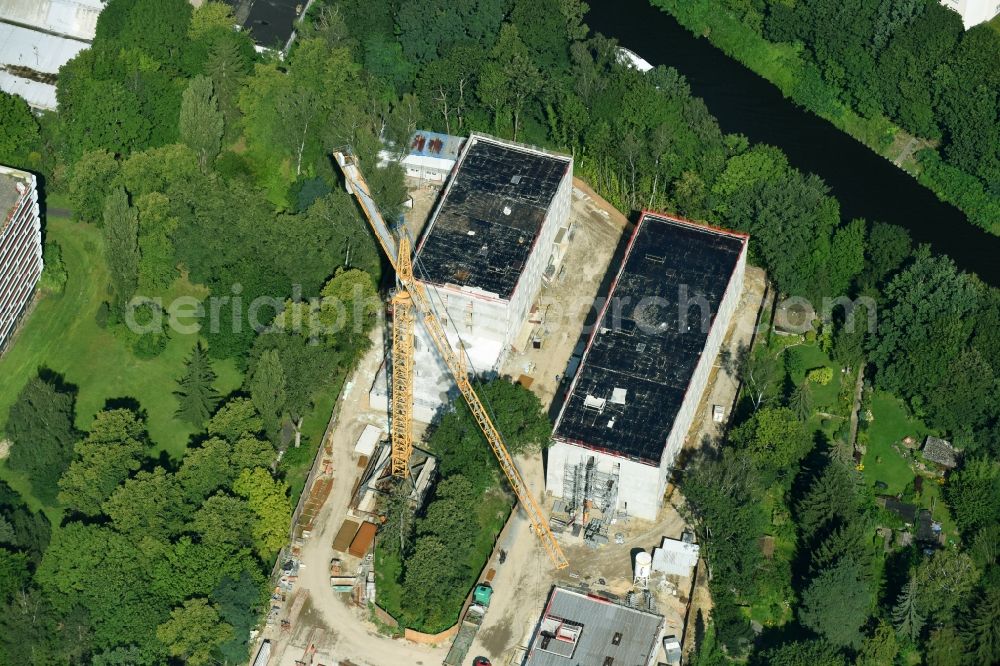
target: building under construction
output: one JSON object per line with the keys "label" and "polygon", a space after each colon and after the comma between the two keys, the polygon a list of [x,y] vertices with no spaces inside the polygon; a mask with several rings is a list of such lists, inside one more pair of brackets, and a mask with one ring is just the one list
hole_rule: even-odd
{"label": "building under construction", "polygon": [[[454,349],[463,348],[472,369],[483,376],[497,373],[511,348],[528,343],[518,338],[527,328],[529,312],[545,279],[553,276],[561,253],[557,251],[557,239],[565,238],[572,197],[572,158],[474,133],[465,143],[415,250],[414,275],[423,285]],[[428,423],[455,394],[450,374],[421,326],[417,326],[415,338],[414,418]],[[389,403],[384,365],[371,389],[371,405],[378,407]]]}
{"label": "building under construction", "polygon": [[628,244],[624,260],[584,352],[580,366],[556,422],[546,470],[546,489],[560,499],[556,510],[569,522],[599,533],[602,522],[623,514],[651,520],[658,515],[671,469],[684,442],[741,295],[748,237],[655,214],[644,212]]}

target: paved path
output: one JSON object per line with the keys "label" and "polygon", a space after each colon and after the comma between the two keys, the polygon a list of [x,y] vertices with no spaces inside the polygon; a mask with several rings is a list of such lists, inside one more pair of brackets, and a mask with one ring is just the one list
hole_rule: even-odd
{"label": "paved path", "polygon": [[864,363],[862,362],[857,378],[850,420],[849,443],[851,452],[854,452],[859,421],[859,412],[861,405],[864,375]]}

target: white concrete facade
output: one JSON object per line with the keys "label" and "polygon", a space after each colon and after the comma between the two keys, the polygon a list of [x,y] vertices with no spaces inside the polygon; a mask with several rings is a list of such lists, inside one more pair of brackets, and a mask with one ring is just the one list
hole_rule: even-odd
{"label": "white concrete facade", "polygon": [[964,26],[966,30],[974,26],[992,19],[1000,13],[1000,1],[996,0],[940,0],[941,4],[957,12],[961,15]]}
{"label": "white concrete facade", "polygon": [[619,483],[616,508],[632,516],[648,520],[655,520],[661,507],[670,473],[690,429],[723,341],[739,304],[743,287],[748,246],[744,243],[725,292],[721,300],[684,398],[666,439],[658,466],[601,449],[588,447],[583,443],[563,440],[556,436],[548,450],[546,473],[546,489],[556,497],[563,497],[566,466],[584,464],[593,456],[597,471],[610,474],[618,471]]}
{"label": "white concrete facade", "polygon": [[33,174],[6,167],[0,166],[0,250],[0,353],[6,348],[32,298],[43,268],[41,229],[36,178]]}

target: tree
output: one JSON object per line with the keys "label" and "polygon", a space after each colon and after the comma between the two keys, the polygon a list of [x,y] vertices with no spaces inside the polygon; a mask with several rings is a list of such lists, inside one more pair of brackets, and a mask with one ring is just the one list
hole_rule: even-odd
{"label": "tree", "polygon": [[859,647],[862,637],[861,628],[866,622],[870,614],[873,600],[871,587],[857,563],[844,558],[832,567],[819,573],[802,593],[802,604],[799,610],[799,620],[806,626],[814,630],[835,645],[850,647]]}
{"label": "tree", "polygon": [[805,421],[813,414],[813,402],[811,384],[810,382],[803,382],[795,388],[792,394],[790,402],[790,406],[797,418],[801,421]]}
{"label": "tree", "polygon": [[0,522],[3,526],[3,537],[0,541],[0,545],[8,549],[25,553],[32,566],[39,561],[49,542],[51,529],[48,521],[41,512],[32,512],[25,503],[20,494],[15,491],[4,481],[0,479]]}
{"label": "tree", "polygon": [[916,641],[924,624],[925,618],[918,609],[918,590],[915,571],[911,576],[910,581],[903,587],[892,613],[894,626],[898,632],[912,642]]}
{"label": "tree", "polygon": [[732,431],[730,438],[740,447],[748,450],[750,454],[762,467],[773,470],[780,470],[791,467],[805,455],[811,442],[800,420],[791,409],[784,407],[766,407],[755,412],[751,418]]}
{"label": "tree", "polygon": [[861,219],[855,219],[834,231],[831,243],[829,265],[828,282],[829,296],[836,297],[847,294],[855,277],[860,274],[865,265],[866,223]]}
{"label": "tree", "polygon": [[291,507],[287,496],[288,488],[286,484],[272,478],[269,472],[261,467],[252,470],[244,469],[233,485],[233,491],[246,499],[249,507],[256,517],[252,529],[256,549],[262,560],[268,561],[273,558],[288,539],[288,524],[291,514]]}
{"label": "tree", "polygon": [[212,80],[206,76],[196,76],[190,80],[182,98],[179,123],[180,137],[198,156],[203,169],[218,156],[224,131],[224,122],[214,90]]}
{"label": "tree", "polygon": [[55,505],[59,479],[74,458],[73,446],[78,437],[74,424],[75,394],[71,388],[63,385],[60,378],[50,373],[41,373],[28,381],[10,409],[5,429],[11,444],[10,455],[6,464],[12,469],[22,472],[30,479],[34,495],[47,504]]}
{"label": "tree", "polygon": [[148,293],[162,292],[169,288],[178,273],[176,265],[172,235],[179,225],[178,219],[172,215],[170,198],[159,192],[151,192],[135,198],[135,206],[139,213],[139,288]]}
{"label": "tree", "polygon": [[248,387],[254,405],[263,418],[268,430],[272,435],[276,435],[286,399],[284,370],[280,358],[275,350],[268,350],[261,355],[251,376]]}
{"label": "tree", "polygon": [[111,287],[114,296],[113,309],[119,314],[123,313],[128,302],[135,293],[138,286],[139,265],[140,259],[138,241],[138,211],[129,204],[129,196],[123,187],[117,185],[105,198],[104,215],[105,258],[111,277]]}
{"label": "tree", "polygon": [[897,225],[876,222],[872,225],[869,235],[865,253],[866,263],[865,275],[868,283],[874,286],[880,284],[886,277],[899,268],[912,253],[912,241],[908,231],[904,228]]}
{"label": "tree", "polygon": [[185,374],[178,380],[178,390],[173,393],[178,398],[179,406],[176,412],[177,416],[194,425],[201,425],[207,420],[217,404],[219,397],[214,385],[216,374],[212,368],[212,364],[199,340],[186,362]]}
{"label": "tree", "polygon": [[103,226],[104,203],[109,187],[117,183],[120,167],[114,156],[105,150],[99,149],[83,153],[70,169],[69,194],[73,209],[74,219],[92,223],[98,226]]}
{"label": "tree", "polygon": [[[87,151],[103,150],[118,156],[126,155],[147,145],[151,132],[151,123],[143,112],[139,100],[135,93],[116,81],[93,79],[89,71],[77,73],[77,78],[68,75],[64,86],[64,78],[60,76],[57,92],[62,123],[62,136],[74,158]],[[70,72],[79,69],[88,69],[89,62],[94,56],[86,50],[64,66]],[[71,91],[68,81],[79,88]]]}
{"label": "tree", "polygon": [[[439,457],[442,475],[460,474],[472,469],[482,472],[469,479],[480,492],[489,486],[499,471],[494,455],[463,400],[455,399],[454,411],[446,413],[428,439],[428,447]],[[538,400],[529,390],[503,379],[496,379],[476,388],[480,397],[492,415],[493,420],[499,430],[504,433],[506,445],[512,454],[533,451],[546,444],[551,433],[551,425]]]}
{"label": "tree", "polygon": [[220,1],[210,0],[194,10],[188,30],[188,36],[193,40],[200,40],[218,33],[232,31],[234,25],[238,23],[230,6]]}
{"label": "tree", "polygon": [[873,337],[870,358],[876,368],[876,385],[910,399],[919,396],[923,401],[943,378],[949,376],[968,338],[981,295],[980,289],[968,275],[959,272],[951,260],[921,250],[912,264],[898,274],[885,289],[884,305],[880,308],[878,335]]}
{"label": "tree", "polygon": [[899,651],[899,647],[896,634],[892,626],[884,620],[880,620],[873,635],[865,638],[857,662],[857,666],[889,666],[895,663],[895,659]]}
{"label": "tree", "polygon": [[196,598],[185,601],[183,605],[172,610],[169,620],[158,626],[156,630],[156,637],[167,646],[171,655],[183,659],[185,663],[195,666],[212,663],[214,659],[214,654],[220,645],[233,638],[233,626],[221,621],[216,607],[203,598]]}
{"label": "tree", "polygon": [[59,481],[60,492],[58,498],[63,505],[89,515],[99,514],[103,503],[121,482],[140,467],[140,461],[147,447],[145,425],[139,415],[129,409],[112,409],[98,413],[87,436],[75,445],[76,458]]}
{"label": "tree", "polygon": [[232,398],[221,406],[208,422],[207,430],[210,435],[217,435],[232,443],[247,437],[253,437],[263,432],[263,422],[252,401],[245,398]]}
{"label": "tree", "polygon": [[230,663],[240,663],[248,653],[251,633],[257,623],[263,602],[267,597],[262,581],[262,576],[255,570],[245,570],[237,577],[225,576],[211,594],[211,600],[218,605],[220,618],[233,627],[234,635],[232,639],[221,646],[222,655]]}
{"label": "tree", "polygon": [[950,619],[956,608],[967,608],[967,600],[979,578],[979,573],[969,554],[950,549],[936,551],[931,557],[921,562],[916,571],[917,605],[923,615],[940,622]]}
{"label": "tree", "polygon": [[742,594],[754,589],[756,573],[762,565],[762,554],[757,542],[767,522],[753,485],[757,476],[752,459],[735,449],[726,448],[720,460],[700,454],[692,461],[681,481],[681,489],[686,500],[685,506],[704,546],[707,560],[719,589]]}
{"label": "tree", "polygon": [[420,539],[416,542],[413,552],[407,556],[405,577],[403,583],[403,594],[412,601],[407,606],[408,612],[413,615],[415,621],[429,625],[440,624],[443,617],[451,615],[454,611],[448,596],[455,588],[463,583],[466,564],[456,561],[455,552],[438,537],[433,536]]}
{"label": "tree", "polygon": [[498,131],[505,125],[509,115],[513,137],[516,141],[525,104],[542,88],[544,81],[542,74],[532,60],[527,48],[521,40],[516,26],[504,23],[501,27],[499,38],[493,50],[490,60],[486,62],[481,73],[477,93],[484,103],[493,113],[494,129]]}
{"label": "tree", "polygon": [[228,137],[238,131],[240,115],[238,104],[239,92],[251,69],[251,62],[253,55],[253,44],[231,38],[214,40],[209,50],[204,69],[206,74],[211,77],[219,108],[223,116],[223,127]]}
{"label": "tree", "polygon": [[0,163],[17,166],[28,167],[27,158],[28,154],[39,142],[39,126],[28,105],[22,98],[0,90],[0,126],[4,130],[0,140]]}
{"label": "tree", "polygon": [[801,498],[795,503],[796,522],[804,544],[815,546],[817,538],[821,539],[833,526],[846,521],[855,516],[857,508],[856,476],[854,472],[837,459],[830,458],[825,463],[819,473],[809,484]]}
{"label": "tree", "polygon": [[954,626],[945,626],[931,631],[925,647],[925,655],[927,666],[962,666],[968,646],[964,642]]}
{"label": "tree", "polygon": [[971,607],[965,618],[961,635],[968,646],[967,653],[974,657],[976,663],[988,664],[1000,662],[1000,589],[994,585],[983,590],[978,599]]}
{"label": "tree", "polygon": [[184,515],[188,511],[181,502],[175,475],[169,474],[160,466],[151,472],[139,471],[134,478],[126,479],[103,504],[103,512],[112,519],[112,523],[117,531],[134,537],[151,536],[165,541],[180,532]]}
{"label": "tree", "polygon": [[772,666],[845,666],[845,659],[835,646],[823,640],[800,640],[775,647],[765,651],[760,656],[760,663]]}
{"label": "tree", "polygon": [[1000,518],[1000,464],[982,457],[967,460],[960,469],[950,475],[945,494],[956,521],[966,536],[971,536],[979,529],[996,523]]}
{"label": "tree", "polygon": [[414,513],[412,504],[410,500],[411,490],[407,483],[396,483],[386,497],[384,513],[385,521],[379,531],[379,547],[402,558],[411,543],[414,532]]}

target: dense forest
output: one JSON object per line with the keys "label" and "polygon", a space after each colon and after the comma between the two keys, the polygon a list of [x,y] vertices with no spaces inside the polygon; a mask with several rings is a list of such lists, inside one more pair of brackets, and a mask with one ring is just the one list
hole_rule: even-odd
{"label": "dense forest", "polygon": [[[366,349],[373,310],[353,335],[291,326],[286,316],[310,296],[370,297],[381,274],[377,251],[328,161],[331,148],[352,144],[387,214],[406,196],[398,169],[375,170],[373,156],[381,145],[400,146],[417,126],[463,135],[475,130],[571,152],[579,175],[621,210],[661,209],[751,233],[751,261],[766,268],[777,291],[790,296],[870,296],[878,305],[878,329],[852,329],[840,310],[797,350],[753,350],[736,363],[753,390],[721,451],[707,450],[680,479],[692,519],[705,539],[715,608],[700,621],[699,665],[748,658],[754,663],[792,664],[991,663],[1000,659],[1000,587],[996,562],[1000,500],[1000,390],[992,364],[1000,355],[1000,294],[927,247],[914,248],[905,230],[873,221],[844,219],[820,178],[792,169],[781,151],[724,133],[677,72],[662,67],[645,74],[621,65],[614,42],[588,32],[580,0],[321,0],[314,2],[287,57],[257,54],[224,5],[210,2],[195,11],[183,0],[111,0],[99,21],[97,39],[59,74],[59,113],[35,118],[21,101],[0,94],[0,160],[42,173],[48,195],[61,197],[104,247],[87,258],[102,266],[102,307],[88,315],[129,347],[134,359],[164,358],[179,334],[163,329],[135,335],[122,321],[136,315],[133,297],[195,292],[202,298],[271,296],[273,326],[203,328],[172,373],[166,393],[176,393],[177,419],[193,432],[184,452],[166,456],[150,434],[154,409],[120,394],[81,420],[75,386],[43,366],[22,379],[4,429],[13,446],[6,465],[23,471],[43,512],[30,511],[16,492],[0,485],[0,662],[152,664],[245,661],[248,630],[259,622],[265,577],[286,532],[296,474],[286,436]],[[916,544],[886,553],[875,527],[883,519],[870,479],[842,452],[844,435],[816,414],[821,391],[837,385],[796,354],[809,347],[865,375],[867,400],[891,395],[905,413],[964,450],[964,463],[945,478],[941,496],[957,527],[953,541],[927,555]],[[481,500],[482,486],[455,471],[416,525],[399,526],[401,551],[420,552],[398,573],[404,588],[443,574],[442,545],[457,505]],[[986,141],[967,148],[932,99],[929,122],[958,150],[987,151]],[[457,415],[440,447],[473,440]],[[219,396],[212,376],[228,367],[238,388]],[[758,540],[776,531],[784,550],[766,558]],[[407,610],[423,622],[437,621],[434,608],[418,605]],[[69,238],[46,234],[53,253]],[[497,471],[486,454],[466,460]],[[85,279],[67,263],[69,283]]]}
{"label": "dense forest", "polygon": [[1000,30],[996,21],[964,30],[960,15],[937,0],[724,0],[720,3],[705,1],[651,0],[677,16],[690,29],[704,33],[722,49],[778,86],[787,97],[832,122],[891,159],[903,158],[901,164],[941,198],[961,208],[973,223],[1000,234],[1000,77],[994,64],[1000,59]]}

